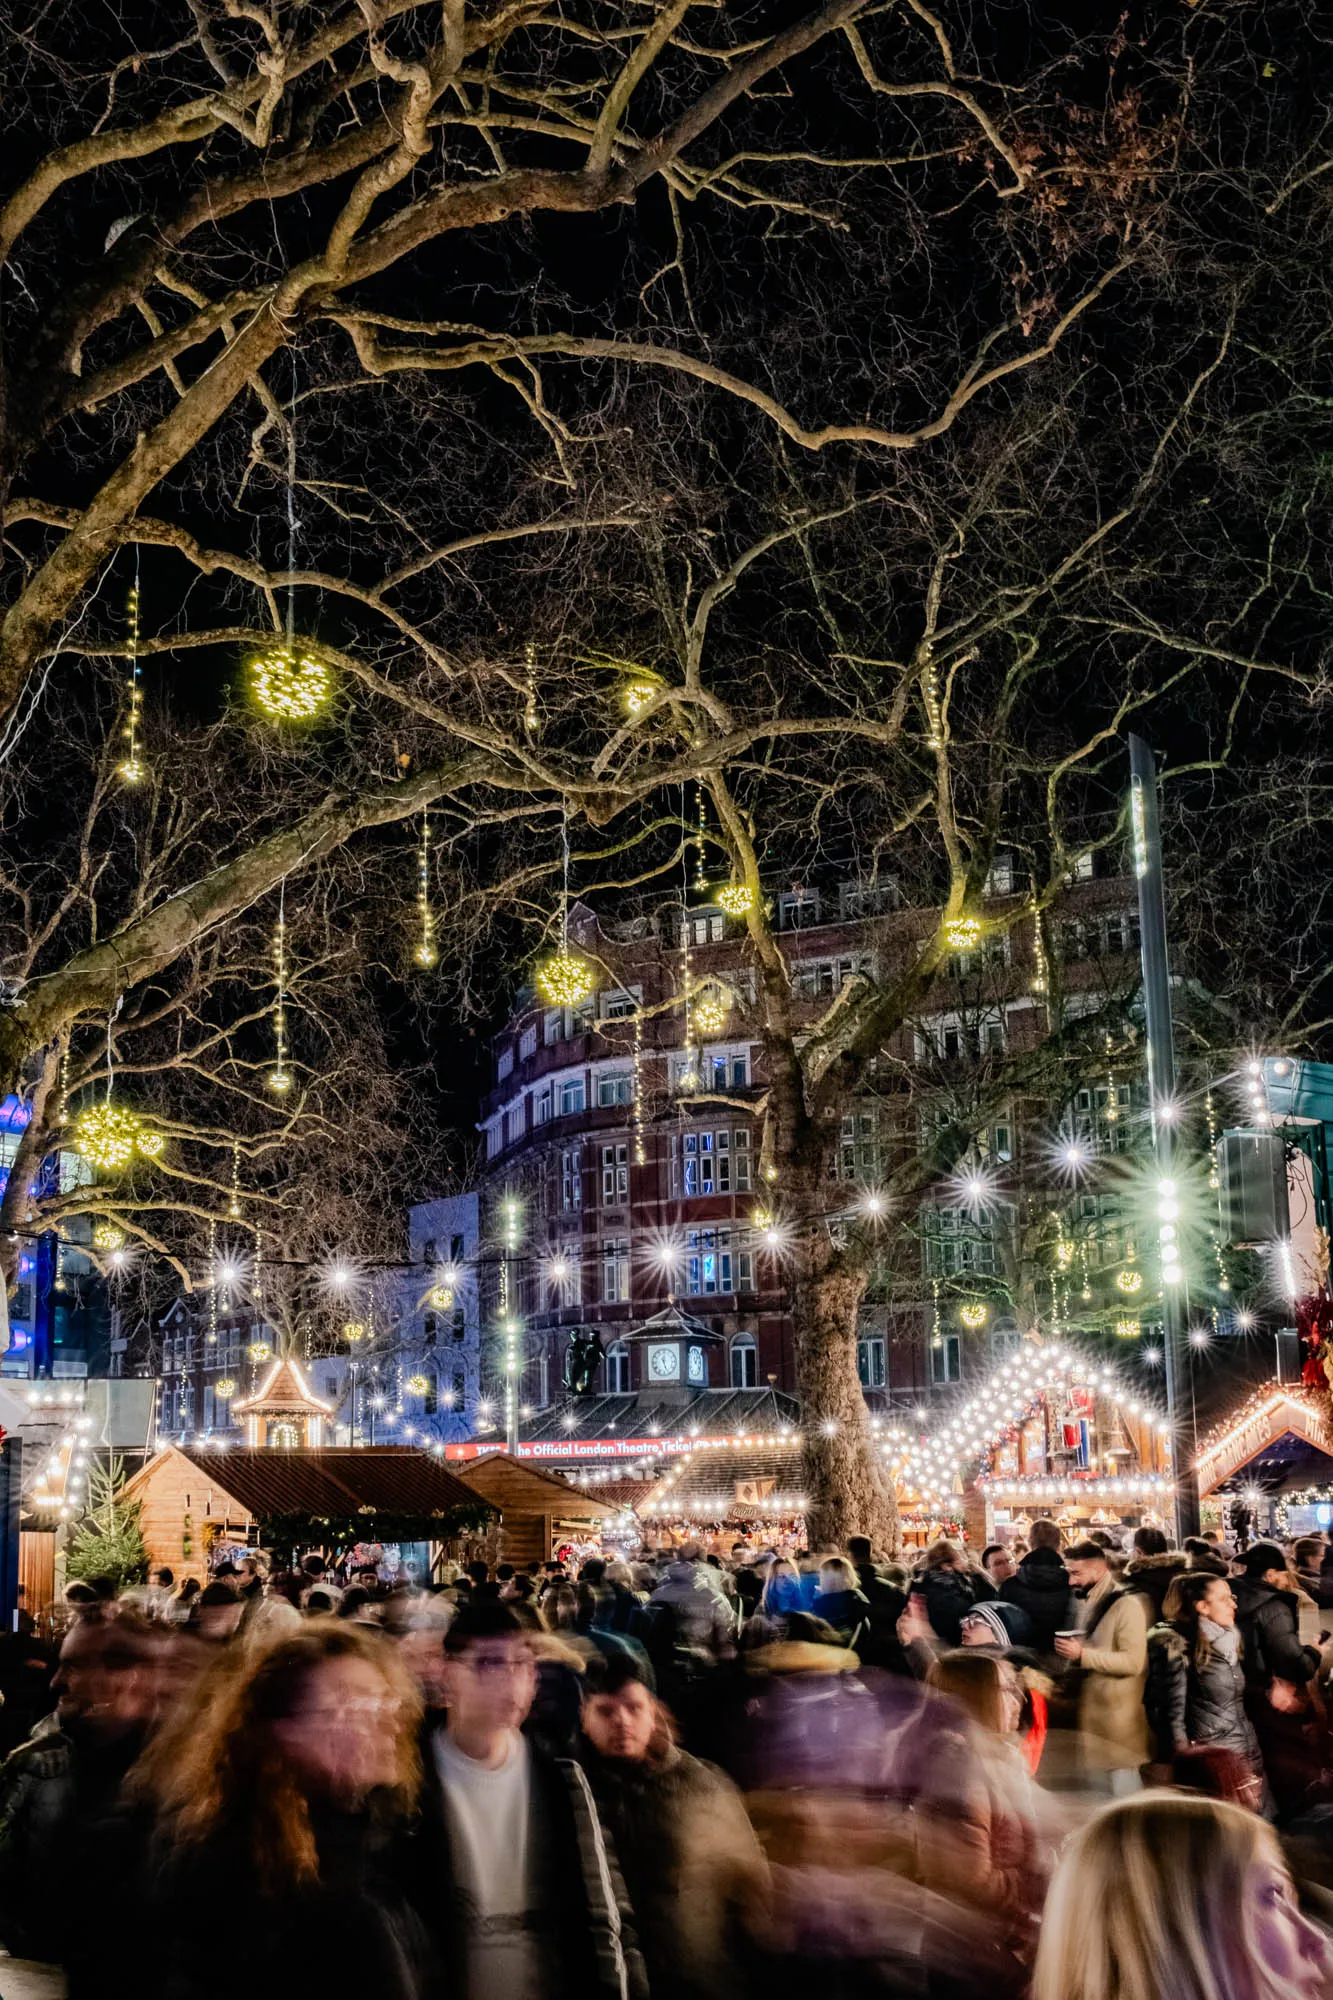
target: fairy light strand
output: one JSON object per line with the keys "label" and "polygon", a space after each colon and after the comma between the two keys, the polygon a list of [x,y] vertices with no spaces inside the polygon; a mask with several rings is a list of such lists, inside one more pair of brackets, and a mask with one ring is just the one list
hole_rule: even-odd
{"label": "fairy light strand", "polygon": [[418,872],[418,908],[421,930],[420,941],[415,955],[418,965],[428,968],[436,964],[438,956],[435,933],[435,924],[430,895],[430,836],[429,813],[423,810]]}
{"label": "fairy light strand", "polygon": [[286,1014],[287,964],[285,930],[285,883],[280,891],[280,900],[273,947],[275,990],[273,1009],[275,1064],[267,1079],[269,1088],[280,1094],[285,1093],[291,1086],[291,1075],[287,1067],[287,1018]]}
{"label": "fairy light strand", "polygon": [[118,767],[118,774],[128,784],[139,784],[147,773],[141,758],[139,742],[142,702],[142,673],[139,655],[140,597],[138,557],[136,551],[136,575],[128,593],[127,610],[129,662],[128,677],[128,713],[123,733],[127,743],[127,755]]}

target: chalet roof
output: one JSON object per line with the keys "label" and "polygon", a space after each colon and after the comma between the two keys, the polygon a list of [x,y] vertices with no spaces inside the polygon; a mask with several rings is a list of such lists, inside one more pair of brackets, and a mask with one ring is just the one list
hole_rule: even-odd
{"label": "chalet roof", "polygon": [[333,1405],[312,1394],[294,1357],[284,1356],[276,1359],[266,1379],[254,1393],[233,1403],[233,1413],[240,1415],[263,1412],[278,1414],[300,1414],[322,1417],[332,1414]]}
{"label": "chalet roof", "polygon": [[1297,1485],[1327,1481],[1333,1461],[1333,1438],[1325,1414],[1324,1401],[1296,1384],[1269,1383],[1259,1389],[1201,1445],[1196,1464],[1201,1497],[1224,1488],[1243,1471],[1256,1485],[1279,1487],[1294,1480]]}
{"label": "chalet roof", "polygon": [[[434,1455],[407,1447],[314,1448],[310,1449],[230,1448],[224,1451],[202,1447],[170,1446],[255,1519],[301,1516],[319,1520],[364,1513],[405,1518],[429,1518],[476,1507],[480,1496],[457,1479]],[[135,1476],[130,1486],[149,1480],[157,1459]]]}
{"label": "chalet roof", "polygon": [[703,1439],[693,1451],[674,1463],[635,1505],[640,1516],[739,1521],[791,1516],[804,1511],[801,1439],[795,1435],[791,1439],[737,1446],[727,1443],[711,1447]]}
{"label": "chalet roof", "polygon": [[498,1504],[502,1511],[530,1496],[533,1508],[549,1514],[561,1505],[575,1518],[600,1519],[612,1516],[619,1510],[599,1494],[595,1496],[552,1471],[499,1453],[465,1463],[456,1474],[461,1482]]}
{"label": "chalet roof", "polygon": [[697,1343],[723,1345],[723,1336],[704,1321],[685,1311],[674,1299],[663,1308],[633,1330],[618,1337],[630,1344],[645,1341],[660,1341],[666,1339],[684,1338]]}

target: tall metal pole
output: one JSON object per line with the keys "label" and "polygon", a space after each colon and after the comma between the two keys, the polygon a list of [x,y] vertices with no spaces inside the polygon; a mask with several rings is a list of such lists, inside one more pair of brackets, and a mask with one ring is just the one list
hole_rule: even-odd
{"label": "tall metal pole", "polygon": [[1162,1301],[1167,1409],[1171,1433],[1177,1540],[1198,1533],[1200,1516],[1195,1466],[1197,1443],[1186,1324],[1185,1280],[1179,1266],[1175,1220],[1179,1213],[1175,1187],[1175,1076],[1169,964],[1156,769],[1152,749],[1144,739],[1132,733],[1129,738],[1131,827],[1139,909],[1150,1101],[1159,1183],[1159,1247],[1163,1272]]}
{"label": "tall metal pole", "polygon": [[503,1339],[503,1381],[506,1451],[512,1457],[517,1457],[519,1440],[519,1395],[522,1364],[521,1335],[515,1265],[519,1239],[520,1204],[516,1197],[506,1196],[503,1206],[503,1248],[500,1266],[500,1304]]}

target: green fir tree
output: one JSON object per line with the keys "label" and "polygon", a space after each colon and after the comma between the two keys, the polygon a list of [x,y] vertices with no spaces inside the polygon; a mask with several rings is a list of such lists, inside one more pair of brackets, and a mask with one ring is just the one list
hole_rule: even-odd
{"label": "green fir tree", "polygon": [[68,1580],[109,1579],[117,1591],[146,1581],[148,1573],[148,1551],[142,1534],[140,1501],[124,1498],[125,1479],[123,1461],[114,1455],[105,1465],[95,1464],[91,1471],[89,1508],[72,1533],[66,1552],[65,1568]]}

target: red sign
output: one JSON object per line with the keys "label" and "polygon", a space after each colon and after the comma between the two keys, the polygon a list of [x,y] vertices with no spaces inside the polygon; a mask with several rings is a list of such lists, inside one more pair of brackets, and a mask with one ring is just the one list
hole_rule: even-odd
{"label": "red sign", "polygon": [[[519,1442],[516,1455],[524,1460],[568,1461],[604,1459],[636,1459],[669,1454],[680,1454],[692,1450],[699,1441],[686,1436],[582,1440],[575,1439]],[[472,1460],[502,1452],[507,1448],[501,1443],[470,1442],[445,1445],[445,1458],[455,1462]]]}

